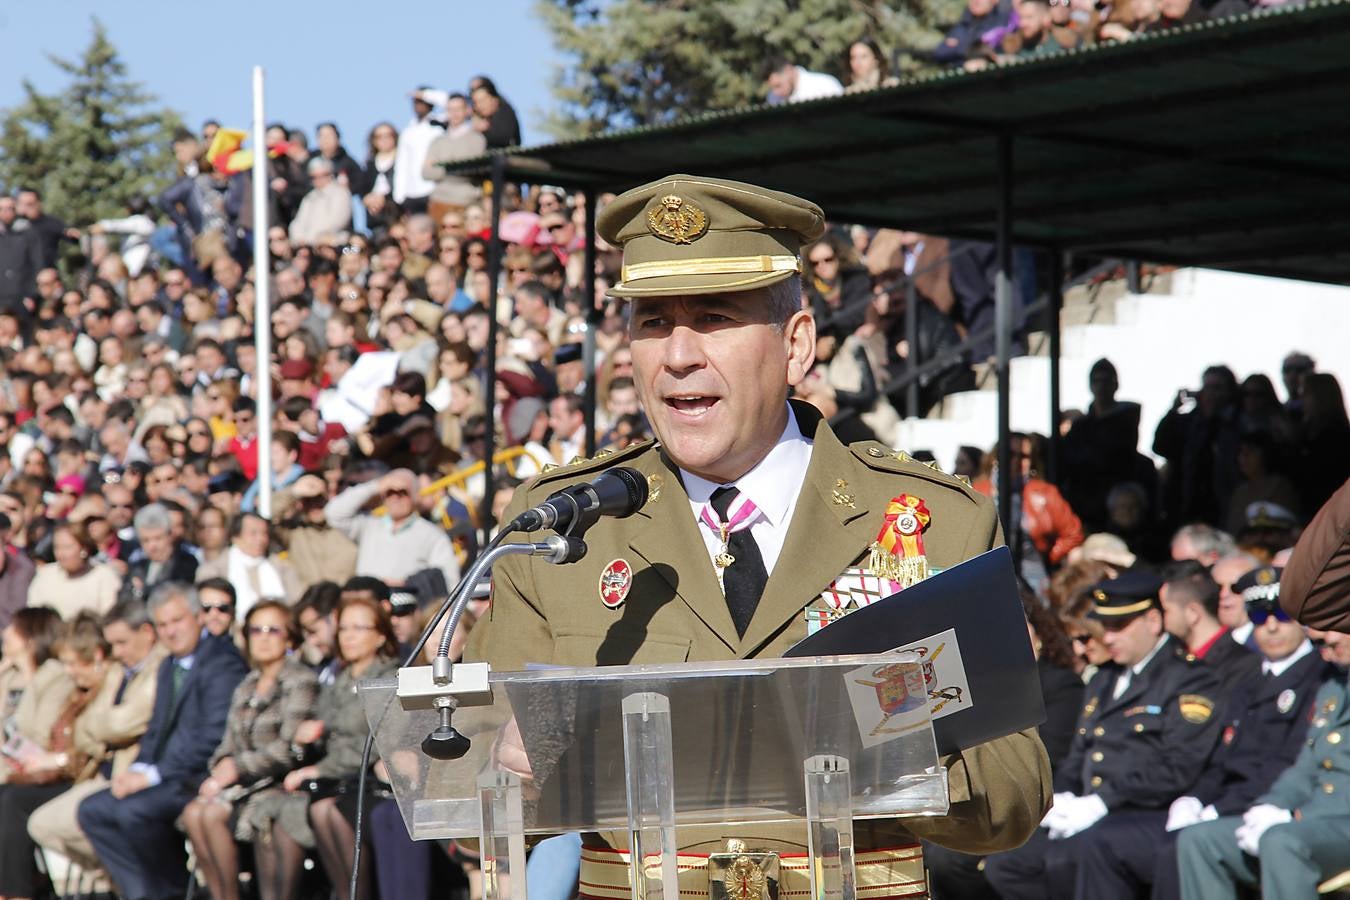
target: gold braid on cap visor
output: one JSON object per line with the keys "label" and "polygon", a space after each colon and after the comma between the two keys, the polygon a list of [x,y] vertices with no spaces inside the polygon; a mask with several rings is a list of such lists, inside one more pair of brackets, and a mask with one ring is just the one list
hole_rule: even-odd
{"label": "gold braid on cap visor", "polygon": [[1127,606],[1119,607],[1104,607],[1100,605],[1094,605],[1094,613],[1099,616],[1123,616],[1145,611],[1153,606],[1154,600],[1151,598]]}
{"label": "gold braid on cap visor", "polygon": [[801,272],[801,265],[798,256],[779,255],[773,256],[764,255],[760,256],[698,258],[683,260],[656,261],[629,264],[622,267],[621,278],[622,282],[668,276],[742,274],[782,272]]}

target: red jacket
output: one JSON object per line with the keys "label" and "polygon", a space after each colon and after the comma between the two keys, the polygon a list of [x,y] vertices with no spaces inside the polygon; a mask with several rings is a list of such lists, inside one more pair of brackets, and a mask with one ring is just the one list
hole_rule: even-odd
{"label": "red jacket", "polygon": [[[1053,565],[1059,564],[1073,548],[1083,543],[1084,538],[1081,521],[1055,486],[1039,479],[1031,478],[1024,483],[1022,490],[1022,509],[1023,527],[1037,549]],[[988,496],[993,494],[989,479],[982,479],[972,484],[976,490]]]}

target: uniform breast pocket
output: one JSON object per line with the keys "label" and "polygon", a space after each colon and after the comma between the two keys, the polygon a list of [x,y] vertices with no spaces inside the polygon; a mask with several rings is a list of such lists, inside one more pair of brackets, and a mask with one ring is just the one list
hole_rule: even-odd
{"label": "uniform breast pocket", "polygon": [[1134,715],[1127,715],[1125,721],[1127,733],[1146,739],[1155,738],[1162,730],[1162,717],[1159,713],[1147,712],[1142,712]]}
{"label": "uniform breast pocket", "polygon": [[680,663],[688,660],[692,641],[686,637],[623,627],[617,623],[607,628],[568,627],[559,629],[554,638],[553,665],[586,667],[590,666]]}

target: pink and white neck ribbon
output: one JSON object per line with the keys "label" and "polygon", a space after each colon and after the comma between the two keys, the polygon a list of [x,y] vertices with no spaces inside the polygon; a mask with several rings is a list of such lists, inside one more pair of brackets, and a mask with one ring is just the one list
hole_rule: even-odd
{"label": "pink and white neck ribbon", "polygon": [[757,506],[743,493],[739,493],[728,510],[728,521],[723,523],[710,502],[703,504],[700,513],[700,520],[725,540],[726,536],[750,527],[755,516],[759,512]]}

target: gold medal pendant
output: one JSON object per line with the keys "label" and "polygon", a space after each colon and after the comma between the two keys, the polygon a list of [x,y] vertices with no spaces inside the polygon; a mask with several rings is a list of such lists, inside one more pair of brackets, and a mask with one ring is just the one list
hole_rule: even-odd
{"label": "gold medal pendant", "polygon": [[728,552],[729,529],[726,524],[719,525],[720,536],[722,543],[722,549],[714,558],[715,566],[720,570],[725,569],[735,562],[735,557]]}

